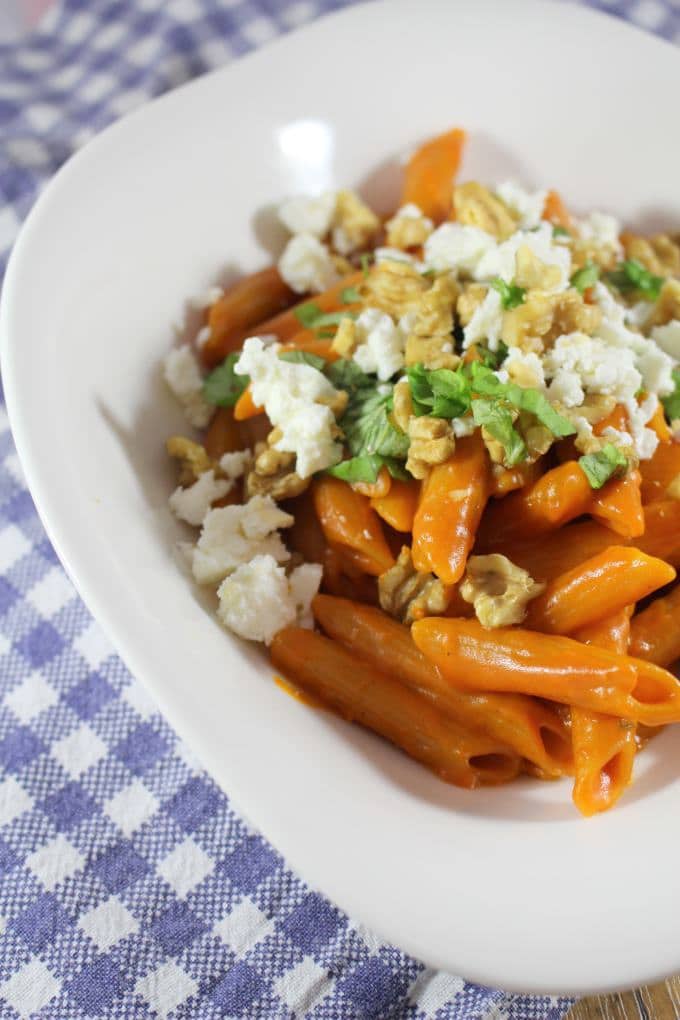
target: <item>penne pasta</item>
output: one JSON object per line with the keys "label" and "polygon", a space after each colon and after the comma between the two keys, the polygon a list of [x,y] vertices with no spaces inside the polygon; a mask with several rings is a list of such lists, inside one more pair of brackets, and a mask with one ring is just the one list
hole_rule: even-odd
{"label": "penne pasta", "polygon": [[638,538],[644,534],[645,524],[641,494],[641,476],[639,470],[630,470],[623,478],[610,480],[599,493],[595,493],[589,511],[592,518],[604,524],[621,536],[628,539]]}
{"label": "penne pasta", "polygon": [[230,352],[237,349],[246,337],[250,335],[258,324],[292,305],[296,300],[296,296],[283,280],[276,267],[270,267],[238,280],[209,310],[208,319],[210,335],[201,352],[205,364],[210,367],[215,366]]}
{"label": "penne pasta", "polygon": [[453,180],[458,169],[465,140],[465,133],[457,128],[427,142],[416,150],[407,163],[402,194],[402,204],[415,204],[427,216],[436,222],[440,222],[448,217],[451,210]]}
{"label": "penne pasta", "polygon": [[356,722],[384,737],[429,768],[447,782],[467,788],[506,782],[518,774],[521,764],[519,756],[506,746],[489,736],[466,729],[440,713],[430,701],[362,661],[342,646],[312,631],[300,628],[289,628],[281,631],[273,638],[271,652],[273,665],[305,692],[318,698],[348,720]]}
{"label": "penne pasta", "polygon": [[389,492],[383,495],[376,495],[371,498],[371,506],[384,521],[398,532],[411,532],[420,496],[420,484],[417,480],[405,481],[393,479]]}
{"label": "penne pasta", "polygon": [[666,595],[656,599],[641,612],[635,615],[631,622],[630,649],[631,654],[654,663],[665,668],[669,667],[680,658],[680,583]]}
{"label": "penne pasta", "polygon": [[381,521],[371,506],[368,497],[361,495],[339,479],[327,476],[318,479],[313,486],[313,499],[318,518],[327,541],[349,554],[359,569],[377,577],[394,565],[394,558],[385,538]]}

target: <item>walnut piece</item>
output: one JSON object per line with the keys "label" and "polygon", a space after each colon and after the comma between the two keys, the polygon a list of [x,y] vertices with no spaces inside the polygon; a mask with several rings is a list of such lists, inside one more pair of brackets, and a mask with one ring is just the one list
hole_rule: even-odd
{"label": "walnut piece", "polygon": [[348,316],[344,316],[340,321],[334,338],[331,344],[331,349],[341,357],[348,358],[353,352],[357,345],[356,325],[354,320]]}
{"label": "walnut piece", "polygon": [[432,220],[422,214],[416,215],[416,206],[412,210],[400,211],[385,224],[386,230],[386,244],[390,247],[405,250],[423,245],[433,230],[434,226]]}
{"label": "walnut piece", "polygon": [[475,181],[471,181],[455,187],[453,193],[453,202],[456,220],[462,224],[475,226],[504,241],[517,230],[517,222],[503,202],[491,193],[486,187]]}
{"label": "walnut piece", "polygon": [[277,450],[273,446],[282,436],[281,428],[275,428],[269,433],[266,443],[259,443],[255,448],[256,455],[254,465],[246,478],[245,491],[248,498],[257,495],[269,495],[276,501],[294,497],[306,490],[311,482],[311,478],[302,479],[294,470],[295,454],[290,452]]}
{"label": "walnut piece", "polygon": [[378,308],[397,319],[414,308],[421,296],[430,286],[430,282],[408,263],[389,260],[385,260],[375,264],[362,288],[366,307]]}
{"label": "walnut piece", "polygon": [[428,615],[438,615],[445,612],[450,600],[450,589],[431,574],[418,572],[413,566],[410,549],[404,545],[395,565],[378,578],[379,603],[383,610],[403,622],[409,624]]}
{"label": "walnut piece", "polygon": [[474,605],[475,613],[482,626],[489,628],[510,626],[521,623],[526,614],[528,602],[540,594],[545,589],[545,584],[535,582],[528,572],[514,564],[502,554],[496,553],[482,556],[473,556],[468,559],[465,576],[460,586],[460,595],[465,601]]}
{"label": "walnut piece", "polygon": [[380,221],[378,217],[354,192],[342,190],[337,193],[336,206],[333,219],[331,236],[333,248],[342,255],[347,255],[366,247],[373,236],[380,229]]}
{"label": "walnut piece", "polygon": [[408,432],[409,421],[413,413],[413,406],[410,386],[408,380],[402,379],[395,384],[393,391],[393,418],[397,426],[404,432]]}
{"label": "walnut piece", "polygon": [[656,325],[664,325],[675,319],[680,319],[680,281],[674,280],[667,280],[663,285],[651,316],[648,323],[646,324],[647,328]]}
{"label": "walnut piece", "polygon": [[419,363],[423,364],[425,368],[432,370],[442,368],[456,369],[461,360],[459,356],[453,353],[453,345],[450,336],[435,336],[427,338],[410,333],[406,341],[404,355],[405,362],[407,366]]}
{"label": "walnut piece", "polygon": [[412,332],[421,337],[444,336],[450,336],[453,329],[453,313],[459,291],[458,285],[452,276],[445,274],[436,278],[430,288],[423,293],[414,310],[413,320],[411,327]]}
{"label": "walnut piece", "polygon": [[504,313],[501,334],[503,341],[509,346],[517,346],[524,350],[542,350],[544,346],[563,334],[579,331],[591,336],[601,322],[602,313],[599,307],[585,303],[581,294],[572,289],[558,293],[548,293],[538,290],[530,291],[524,303]]}
{"label": "walnut piece", "polygon": [[647,268],[653,274],[665,277],[671,276],[680,277],[680,247],[667,235],[661,234],[646,238],[636,235],[627,234],[622,237],[625,253],[627,259],[635,259]]}
{"label": "walnut piece", "polygon": [[447,461],[453,454],[455,450],[455,438],[449,420],[427,416],[414,417],[408,421],[408,432],[410,443],[406,468],[416,479],[422,479],[426,477],[430,467]]}
{"label": "walnut piece", "polygon": [[467,326],[472,319],[478,307],[482,304],[487,293],[487,287],[479,283],[465,283],[457,300],[456,310],[458,318],[462,326]]}
{"label": "walnut piece", "polygon": [[215,464],[201,444],[182,436],[171,436],[166,441],[166,449],[169,456],[179,461],[179,484],[183,487],[187,487],[197,481],[201,474],[215,467]]}
{"label": "walnut piece", "polygon": [[527,245],[520,245],[516,255],[516,262],[515,283],[526,290],[537,289],[550,291],[559,286],[562,278],[560,267],[542,262]]}

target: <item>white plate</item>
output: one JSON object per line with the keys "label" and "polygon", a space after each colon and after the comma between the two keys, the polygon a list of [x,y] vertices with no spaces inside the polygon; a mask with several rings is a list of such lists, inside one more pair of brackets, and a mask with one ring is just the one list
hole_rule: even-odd
{"label": "white plate", "polygon": [[639,225],[680,224],[680,140],[676,129],[680,63],[677,51],[616,21],[575,7],[523,0],[455,3],[392,0],[335,15],[160,99],[103,133],[63,169],[38,202],[16,245],[6,280],[1,322],[3,371],[12,426],[33,495],[57,550],[89,606],[111,635],[130,668],[147,683],[172,722],[234,799],[308,881],[383,936],[431,964],[481,982],[534,992],[588,992],[655,979],[680,968],[680,751],[675,734],[666,733],[645,752],[633,789],[610,815],[585,822],[574,813],[568,784],[519,783],[503,789],[468,793],[449,787],[369,734],[301,706],[278,689],[260,653],[226,636],[211,614],[211,599],[190,584],[171,550],[181,531],[166,509],[174,473],[163,452],[163,439],[183,422],[159,379],[158,363],[172,342],[172,324],[183,312],[183,299],[231,272],[267,263],[268,205],[293,191],[356,183],[382,211],[395,204],[398,157],[418,141],[457,123],[470,131],[464,173],[494,180],[513,175],[530,184],[557,186],[574,209],[606,208]]}

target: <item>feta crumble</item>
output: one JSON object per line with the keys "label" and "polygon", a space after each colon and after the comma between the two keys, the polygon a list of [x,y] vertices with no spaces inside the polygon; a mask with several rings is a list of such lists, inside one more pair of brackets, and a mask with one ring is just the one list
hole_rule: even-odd
{"label": "feta crumble", "polygon": [[496,289],[490,288],[481,304],[476,308],[470,321],[464,329],[464,337],[463,346],[466,350],[472,343],[485,342],[491,351],[497,351],[503,322],[503,311],[501,297]]}
{"label": "feta crumble", "polygon": [[508,353],[503,363],[503,367],[507,372],[510,380],[523,387],[544,389],[545,381],[543,364],[541,358],[533,351],[525,351],[518,347],[513,346],[509,348]]}
{"label": "feta crumble", "polygon": [[474,278],[478,280],[489,280],[495,277],[499,277],[507,282],[511,282],[516,274],[516,256],[520,247],[526,246],[536,258],[545,264],[557,267],[560,271],[560,277],[555,290],[564,290],[569,286],[571,266],[571,253],[569,249],[554,243],[551,224],[542,221],[536,230],[527,231],[519,230],[505,241],[489,249],[479,261],[473,271]]}
{"label": "feta crumble", "polygon": [[192,568],[195,579],[202,584],[217,583],[241,565],[250,562],[256,555],[269,556],[279,563],[287,561],[290,555],[277,532],[279,528],[291,527],[295,519],[278,508],[270,496],[254,496],[245,505],[233,505],[209,510],[204,520],[200,537],[193,551]]}
{"label": "feta crumble", "polygon": [[619,256],[623,251],[619,238],[621,231],[621,224],[614,216],[600,212],[594,211],[588,217],[577,222],[577,228],[579,236],[582,240],[596,247],[608,248],[612,250]]}
{"label": "feta crumble", "polygon": [[240,450],[242,451],[229,452],[222,455],[219,462],[221,469],[229,479],[236,479],[242,476],[249,468],[252,460],[252,454],[250,450]]}
{"label": "feta crumble", "polygon": [[355,324],[358,345],[353,354],[353,359],[365,373],[376,373],[379,380],[383,382],[389,379],[404,366],[404,349],[406,336],[389,315],[376,308],[368,308],[361,313]]}
{"label": "feta crumble", "polygon": [[665,353],[676,361],[680,361],[680,320],[674,319],[664,325],[659,325],[652,328],[651,335],[653,339]]}
{"label": "feta crumble", "polygon": [[534,192],[529,192],[513,181],[507,181],[500,184],[495,193],[513,213],[519,217],[519,225],[524,229],[529,230],[539,225],[541,221],[547,196],[547,190],[541,190]]}
{"label": "feta crumble", "polygon": [[202,391],[203,381],[200,365],[192,349],[186,345],[170,351],[164,361],[163,372],[166,383],[184,409],[187,419],[191,425],[197,428],[203,428],[207,426],[215,409],[204,400]]}
{"label": "feta crumble", "polygon": [[330,231],[336,207],[337,197],[336,192],[326,191],[316,196],[306,195],[295,196],[282,203],[278,211],[278,217],[282,224],[293,234],[307,234],[319,239],[323,238]]}
{"label": "feta crumble", "polygon": [[477,227],[451,222],[440,225],[425,242],[424,251],[425,263],[430,268],[438,271],[451,270],[462,271],[474,275],[481,259],[488,253],[497,249],[496,239],[490,234]]}
{"label": "feta crumble", "polygon": [[424,272],[427,268],[426,264],[408,252],[392,247],[382,246],[375,249],[374,253],[374,258],[376,263],[387,261],[395,261],[405,263],[412,266],[419,272]]}
{"label": "feta crumble", "polygon": [[598,394],[610,394],[623,403],[633,397],[642,386],[642,376],[635,366],[635,355],[631,349],[613,347],[600,338],[590,337],[582,333],[571,333],[559,337],[543,359],[545,375],[552,380],[548,388],[548,396],[563,403],[567,407],[576,407],[584,402],[586,392]]}
{"label": "feta crumble", "polygon": [[178,518],[185,521],[191,525],[198,527],[202,524],[213,503],[227,495],[234,485],[233,481],[216,478],[212,469],[202,473],[192,485],[187,487],[178,487],[169,498],[169,506]]}
{"label": "feta crumble", "polygon": [[288,578],[282,568],[271,555],[257,555],[249,563],[239,566],[236,571],[224,580],[217,591],[219,603],[217,614],[223,624],[243,638],[270,644],[275,634],[284,627],[295,624],[306,626],[312,626],[310,604],[320,585],[322,570],[321,566],[314,564],[306,564],[296,568]]}
{"label": "feta crumble", "polygon": [[340,277],[337,271],[329,249],[310,233],[302,233],[291,238],[279,259],[278,268],[281,276],[291,289],[298,293],[315,292],[319,293],[329,288],[339,281]]}
{"label": "feta crumble", "polygon": [[271,424],[281,430],[283,436],[273,445],[276,450],[294,453],[296,457],[296,472],[302,479],[338,462],[342,455],[342,446],[334,438],[335,419],[330,407],[316,401],[331,401],[338,397],[338,392],[320,371],[310,365],[287,362],[278,358],[278,345],[264,347],[260,338],[252,337],[245,341],[242,353],[235,367],[235,373],[250,375],[252,399],[257,405],[264,407]]}

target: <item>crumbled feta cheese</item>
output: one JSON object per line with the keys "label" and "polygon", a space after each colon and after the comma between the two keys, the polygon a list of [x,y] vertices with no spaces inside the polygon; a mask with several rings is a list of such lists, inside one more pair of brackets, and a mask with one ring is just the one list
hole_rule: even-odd
{"label": "crumbled feta cheese", "polygon": [[653,302],[642,300],[631,307],[624,309],[624,318],[625,322],[629,323],[638,328],[642,328],[650,316],[653,308]]}
{"label": "crumbled feta cheese", "polygon": [[677,361],[680,361],[680,320],[674,319],[666,324],[653,327],[651,333],[652,338],[665,353]]}
{"label": "crumbled feta cheese", "polygon": [[544,357],[543,364],[545,376],[553,379],[548,389],[549,398],[559,401],[567,407],[576,407],[583,403],[586,393],[610,394],[623,402],[632,398],[642,385],[642,376],[635,366],[635,355],[631,349],[613,347],[602,339],[591,337],[581,333],[571,333],[559,337]]}
{"label": "crumbled feta cheese", "polygon": [[617,429],[611,426],[607,426],[602,430],[601,437],[619,447],[629,448],[633,446],[633,438],[629,433]]}
{"label": "crumbled feta cheese", "polygon": [[206,427],[212,416],[214,408],[204,400],[202,392],[203,380],[199,363],[191,348],[186,345],[172,350],[165,358],[163,371],[165,380],[171,390],[184,409],[187,419],[192,426],[200,428]]}
{"label": "crumbled feta cheese", "polygon": [[555,289],[564,291],[569,285],[571,266],[571,253],[569,249],[554,243],[551,224],[542,221],[537,230],[527,231],[519,230],[504,242],[488,250],[478,263],[473,273],[476,280],[485,280],[500,277],[507,282],[511,282],[516,274],[516,256],[520,247],[526,246],[536,258],[545,264],[558,267],[560,271],[560,279]]}
{"label": "crumbled feta cheese", "polygon": [[674,383],[672,375],[673,361],[665,351],[653,341],[646,341],[644,348],[637,353],[636,366],[642,377],[644,389],[650,393],[663,396],[672,393],[674,389]]}
{"label": "crumbled feta cheese", "polygon": [[236,479],[242,476],[249,467],[252,460],[252,455],[250,450],[243,450],[239,451],[224,453],[219,462],[220,468],[229,479]]}
{"label": "crumbled feta cheese", "polygon": [[628,349],[634,353],[636,365],[641,375],[644,387],[648,392],[664,395],[673,391],[674,387],[672,376],[673,361],[665,351],[655,342],[628,328],[625,321],[625,307],[616,301],[605,285],[598,283],[595,287],[595,298],[603,313],[601,322],[597,330],[597,336],[608,342],[612,348],[612,356],[616,356],[616,349]]}
{"label": "crumbled feta cheese", "polygon": [[577,222],[577,228],[580,238],[596,247],[610,248],[618,254],[622,253],[622,248],[619,238],[621,231],[621,225],[615,217],[601,212],[594,211],[587,218]]}
{"label": "crumbled feta cheese", "polygon": [[[423,219],[432,226],[432,220],[425,216],[423,212],[417,204],[413,203],[406,203],[398,209],[393,218],[395,220],[401,218],[418,220]],[[392,221],[388,221],[387,225]]]}
{"label": "crumbled feta cheese", "polygon": [[359,342],[353,354],[353,359],[365,373],[375,373],[382,382],[386,381],[404,366],[404,357],[405,335],[389,315],[375,308],[368,308],[361,313],[355,324],[357,338]]}
{"label": "crumbled feta cheese", "polygon": [[321,372],[309,365],[289,362],[279,359],[277,344],[266,348],[258,337],[251,337],[245,341],[242,353],[235,367],[235,373],[250,375],[252,401],[264,408],[272,425],[281,429],[282,437],[275,443],[275,449],[296,454],[296,472],[302,479],[341,460],[342,447],[333,437],[335,419],[330,407],[316,401],[331,401],[338,397],[338,392]]}
{"label": "crumbled feta cheese", "polygon": [[393,217],[386,222],[385,226],[388,244],[403,250],[409,248],[422,245],[434,229],[434,223],[429,217],[425,216],[421,209],[414,203],[407,203],[399,209]]}
{"label": "crumbled feta cheese", "polygon": [[503,363],[503,367],[507,372],[510,379],[522,387],[544,388],[545,380],[542,361],[536,353],[531,351],[527,352],[518,347],[513,346],[508,349],[508,354]]}
{"label": "crumbled feta cheese", "polygon": [[198,349],[201,350],[209,340],[211,335],[211,328],[207,325],[200,329],[195,339],[195,343]]}
{"label": "crumbled feta cheese", "polygon": [[650,459],[654,454],[659,442],[658,436],[654,430],[646,427],[658,407],[658,399],[655,394],[649,394],[639,405],[635,397],[625,401],[625,405],[630,428],[636,453],[640,460]]}
{"label": "crumbled feta cheese", "polygon": [[476,424],[473,417],[470,414],[463,417],[452,419],[451,424],[455,438],[463,438],[472,434],[476,428]]}
{"label": "crumbled feta cheese", "polygon": [[224,289],[218,286],[214,286],[209,288],[205,291],[189,299],[189,303],[191,307],[197,310],[203,310],[213,305],[224,295]]}
{"label": "crumbled feta cheese", "polygon": [[251,562],[238,567],[235,572],[225,579],[218,590],[219,605],[217,614],[223,624],[243,638],[270,644],[275,634],[284,627],[298,623],[303,626],[313,626],[309,605],[320,584],[322,568],[314,564],[305,564],[297,568],[287,578],[283,568],[270,555],[256,555]]}
{"label": "crumbled feta cheese", "polygon": [[192,485],[185,488],[179,486],[168,499],[170,507],[177,517],[196,527],[201,525],[213,503],[225,496],[232,488],[234,483],[230,480],[216,479],[212,469],[202,473]]}
{"label": "crumbled feta cheese", "polygon": [[278,262],[278,268],[282,278],[296,293],[321,292],[333,286],[340,278],[328,248],[315,237],[307,232],[291,238]]}
{"label": "crumbled feta cheese", "polygon": [[336,206],[337,196],[334,191],[327,191],[316,196],[304,195],[295,196],[282,203],[278,211],[278,217],[282,224],[293,234],[309,234],[321,240],[330,230]]}
{"label": "crumbled feta cheese", "polygon": [[497,247],[496,239],[490,234],[476,227],[452,222],[447,222],[438,227],[427,240],[424,247],[425,262],[428,267],[439,271],[448,270],[456,270],[474,274],[481,259],[488,253],[494,251]]}
{"label": "crumbled feta cheese", "polygon": [[192,571],[197,581],[203,584],[219,582],[240,565],[248,562],[257,555],[268,555],[278,562],[285,562],[290,554],[283,544],[277,529],[292,526],[294,518],[278,508],[270,496],[253,496],[247,504],[230,506],[209,510],[203,522],[201,534],[193,553]]}
{"label": "crumbled feta cheese", "polygon": [[569,419],[576,429],[576,433],[574,439],[577,449],[583,452],[588,452],[594,437],[594,432],[592,424],[583,416],[576,413],[570,413]]}
{"label": "crumbled feta cheese", "polygon": [[376,263],[387,261],[393,261],[402,262],[411,265],[419,272],[424,272],[427,268],[426,264],[409,253],[397,248],[383,246],[375,249],[374,254],[374,258]]}
{"label": "crumbled feta cheese", "polygon": [[520,227],[529,230],[539,225],[541,221],[547,196],[547,190],[542,190],[534,192],[529,192],[514,182],[506,181],[498,186],[496,192],[498,196],[512,212],[518,216]]}
{"label": "crumbled feta cheese", "polygon": [[464,329],[464,339],[463,346],[466,350],[472,343],[484,342],[492,352],[497,350],[503,321],[503,311],[501,297],[496,289],[490,288],[481,304],[476,308],[471,320]]}

